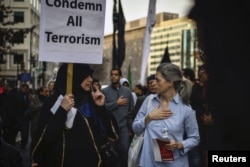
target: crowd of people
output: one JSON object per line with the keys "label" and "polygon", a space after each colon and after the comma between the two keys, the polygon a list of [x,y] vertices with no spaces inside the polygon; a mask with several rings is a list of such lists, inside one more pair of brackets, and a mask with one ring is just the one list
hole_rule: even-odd
{"label": "crowd of people", "polygon": [[[114,67],[110,72],[110,85],[102,89],[100,81],[92,77],[94,71],[86,64],[73,64],[72,88],[68,92],[67,73],[67,62],[60,66],[56,80],[50,81],[46,86],[42,86],[35,91],[29,88],[29,84],[23,83],[18,90],[15,81],[7,79],[2,80],[3,90],[1,94],[1,114],[3,135],[1,139],[19,150],[20,156],[23,149],[29,149],[28,159],[21,157],[23,166],[27,167],[73,166],[128,167],[128,151],[134,134],[145,130],[145,139],[141,157],[140,166],[156,166],[167,162],[154,162],[152,139],[161,139],[165,128],[171,137],[171,144],[165,147],[174,151],[175,161],[168,164],[169,166],[207,167],[207,150],[213,136],[208,134],[213,130],[213,117],[210,112],[206,100],[206,95],[208,75],[205,66],[199,67],[198,80],[195,76],[195,72],[191,69],[181,69],[172,63],[163,63],[158,66],[156,73],[147,77],[147,85],[136,84],[132,89],[128,80],[124,78],[120,69]],[[102,149],[107,146],[109,142],[117,155],[117,160],[111,165],[103,160]],[[18,131],[22,141],[17,142]]]}
{"label": "crowd of people", "polygon": [[[1,103],[0,104],[1,131],[1,140],[5,142],[8,145],[15,148],[19,151],[20,156],[22,156],[22,166],[26,167],[30,166],[29,150],[30,144],[30,138],[32,138],[34,133],[36,130],[37,123],[39,116],[39,114],[42,110],[42,106],[44,101],[49,97],[49,91],[47,86],[42,86],[36,90],[31,89],[27,83],[21,83],[19,88],[17,87],[17,83],[14,79],[1,78],[1,87],[3,91],[0,94]],[[14,163],[9,161],[10,162],[2,162],[3,164]],[[13,166],[19,166],[17,163]]]}
{"label": "crowd of people", "polygon": [[[113,68],[110,72],[110,85],[102,90],[98,79],[93,78],[94,71],[86,64],[73,63],[71,83],[67,78],[70,65],[66,63],[61,66],[55,81],[34,91],[25,83],[21,84],[20,88],[16,88],[16,81],[9,79],[1,79],[0,84],[0,166],[7,167],[76,167],[80,166],[97,167],[127,167],[128,161],[128,151],[134,134],[144,132],[144,139],[140,157],[139,166],[144,167],[166,166],[171,167],[208,167],[208,150],[232,150],[249,149],[249,135],[245,135],[249,128],[248,113],[245,112],[249,103],[249,82],[244,75],[245,69],[241,70],[240,66],[231,59],[240,52],[246,53],[245,33],[248,27],[242,22],[233,25],[227,14],[234,10],[234,4],[207,5],[197,0],[189,16],[197,22],[200,47],[209,55],[204,61],[204,65],[200,66],[197,77],[192,69],[182,69],[171,63],[161,63],[157,68],[154,74],[147,77],[147,86],[137,84],[133,89],[128,80],[124,78],[120,69]],[[173,162],[155,160],[153,144],[155,140],[167,140],[165,148],[173,152]],[[218,70],[223,61],[218,61],[220,56],[229,59],[227,68]],[[29,157],[26,163],[21,153],[24,148],[29,148]],[[239,43],[232,45],[232,40],[226,40],[229,36]],[[233,17],[241,18],[240,13],[234,13]],[[236,36],[232,33],[235,29],[241,35]],[[244,3],[240,7],[246,11]],[[22,141],[17,142],[18,135]],[[214,25],[218,31],[214,31]],[[238,75],[239,80],[234,79]],[[239,40],[239,36],[244,40]]]}

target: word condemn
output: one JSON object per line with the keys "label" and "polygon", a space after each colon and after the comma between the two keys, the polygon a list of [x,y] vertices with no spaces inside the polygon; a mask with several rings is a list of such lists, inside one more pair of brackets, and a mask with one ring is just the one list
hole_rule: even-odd
{"label": "word condemn", "polygon": [[52,4],[51,1],[47,0],[46,1],[46,5],[50,7],[63,8],[77,9],[84,10],[101,11],[102,11],[102,5],[100,4],[96,4],[88,2],[79,2],[76,0],[71,1],[65,0],[54,0],[54,1]]}

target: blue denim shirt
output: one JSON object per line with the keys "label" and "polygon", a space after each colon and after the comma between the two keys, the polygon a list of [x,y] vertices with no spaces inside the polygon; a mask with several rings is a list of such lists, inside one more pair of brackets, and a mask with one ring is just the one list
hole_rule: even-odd
{"label": "blue denim shirt", "polygon": [[[200,139],[197,122],[194,110],[189,106],[183,103],[178,92],[169,104],[168,108],[173,112],[172,116],[166,119],[162,120],[151,120],[145,127],[145,119],[146,115],[154,110],[158,105],[159,107],[160,102],[159,98],[157,94],[153,94],[147,97],[144,101],[133,123],[133,129],[135,133],[140,133],[145,129],[144,137],[144,141],[141,154],[140,161],[140,166],[145,167],[188,167],[188,159],[187,152],[194,148],[194,147],[198,145]],[[173,150],[174,158],[174,162],[157,162],[154,160],[153,141],[152,139],[159,139],[163,138],[164,132],[166,128],[170,139],[177,141],[182,143],[184,148],[179,150]],[[184,139],[184,132],[186,132],[187,138]]]}

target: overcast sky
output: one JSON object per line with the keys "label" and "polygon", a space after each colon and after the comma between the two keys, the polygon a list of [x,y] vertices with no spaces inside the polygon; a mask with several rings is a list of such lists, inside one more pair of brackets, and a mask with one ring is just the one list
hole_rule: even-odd
{"label": "overcast sky", "polygon": [[[189,10],[192,6],[194,0],[157,0],[156,3],[156,13],[164,12],[177,13],[178,13],[180,17],[185,16],[188,14]],[[149,0],[122,0],[122,4],[125,17],[126,21],[127,22],[141,18],[147,16]],[[106,6],[105,27],[105,34],[111,34],[113,30],[112,16],[113,6],[113,0],[106,0]]]}

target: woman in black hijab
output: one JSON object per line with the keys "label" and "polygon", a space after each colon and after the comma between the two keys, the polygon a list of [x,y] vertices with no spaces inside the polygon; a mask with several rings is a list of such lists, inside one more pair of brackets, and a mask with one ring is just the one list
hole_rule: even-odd
{"label": "woman in black hijab", "polygon": [[32,162],[32,167],[84,167],[82,166],[91,167],[101,167],[105,166],[101,156],[101,150],[108,140],[116,141],[118,137],[116,131],[117,125],[112,116],[112,114],[107,111],[104,105],[105,96],[98,90],[96,92],[92,92],[92,75],[93,71],[87,64],[73,64],[72,93],[67,94],[67,82],[68,64],[63,64],[60,68],[58,72],[54,88],[54,94],[44,103],[42,112],[40,116],[36,137],[32,142],[31,146]]}

